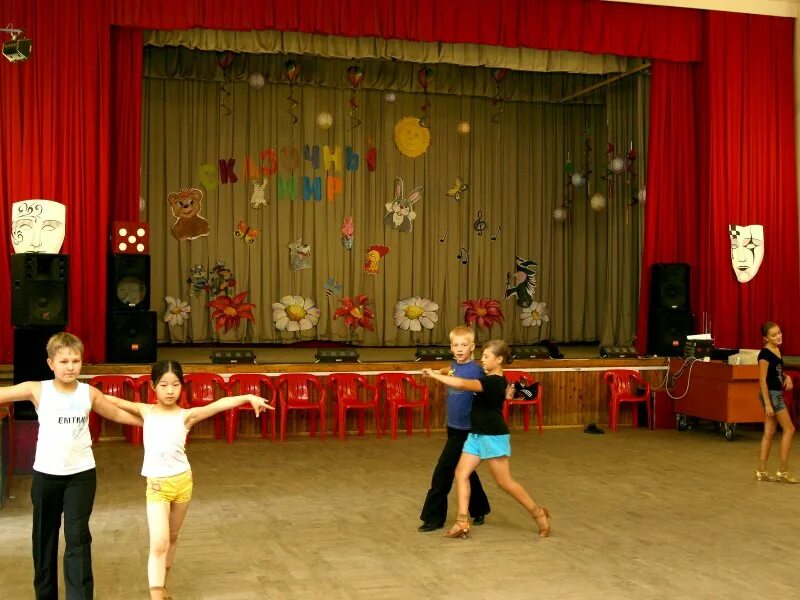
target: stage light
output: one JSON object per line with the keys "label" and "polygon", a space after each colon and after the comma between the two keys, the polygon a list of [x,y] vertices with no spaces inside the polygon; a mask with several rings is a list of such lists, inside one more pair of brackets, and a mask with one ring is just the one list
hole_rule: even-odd
{"label": "stage light", "polygon": [[9,26],[4,28],[0,28],[0,31],[5,32],[10,34],[12,39],[3,43],[2,48],[3,55],[11,62],[23,61],[29,58],[32,50],[32,43],[30,39],[18,37],[24,32],[20,29],[15,28],[10,23]]}
{"label": "stage light", "polygon": [[417,346],[415,357],[415,361],[441,361],[445,360],[450,361],[453,357],[451,347],[427,346]]}
{"label": "stage light", "polygon": [[357,350],[353,349],[323,349],[321,348],[317,350],[315,363],[322,363],[360,362]]}

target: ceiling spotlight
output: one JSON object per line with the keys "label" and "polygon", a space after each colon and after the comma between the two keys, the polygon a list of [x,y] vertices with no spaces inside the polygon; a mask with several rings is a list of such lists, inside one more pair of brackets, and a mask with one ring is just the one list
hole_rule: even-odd
{"label": "ceiling spotlight", "polygon": [[15,28],[10,23],[9,26],[4,28],[0,28],[0,31],[5,32],[10,34],[12,39],[3,43],[2,48],[3,55],[11,62],[23,61],[29,58],[32,48],[32,43],[30,39],[18,37],[24,32],[20,29]]}

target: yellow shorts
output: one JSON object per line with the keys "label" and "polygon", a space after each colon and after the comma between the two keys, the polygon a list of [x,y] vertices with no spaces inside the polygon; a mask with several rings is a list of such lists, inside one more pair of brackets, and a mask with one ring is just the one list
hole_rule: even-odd
{"label": "yellow shorts", "polygon": [[185,503],[191,500],[193,489],[193,481],[191,469],[181,474],[165,477],[147,477],[146,499],[149,502]]}

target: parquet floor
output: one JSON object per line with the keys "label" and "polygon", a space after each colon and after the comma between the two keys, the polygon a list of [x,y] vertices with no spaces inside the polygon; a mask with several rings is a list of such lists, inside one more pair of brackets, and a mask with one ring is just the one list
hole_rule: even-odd
{"label": "parquet floor", "polygon": [[[195,494],[182,535],[169,585],[175,599],[318,599],[649,598],[794,598],[800,582],[800,486],[755,482],[753,474],[760,432],[745,431],[731,444],[706,427],[685,432],[625,429],[615,434],[586,435],[579,429],[548,429],[543,436],[515,431],[512,435],[512,473],[553,515],[553,537],[539,540],[529,517],[491,481],[485,466],[480,469],[494,510],[467,541],[443,539],[440,532],[417,533],[418,515],[444,435],[401,437],[397,440],[349,437],[346,442],[296,437],[282,445],[254,439],[239,440],[235,444],[197,439],[187,447],[195,477]],[[92,522],[96,598],[120,600],[147,598],[147,539],[142,478],[138,477],[142,450],[121,443],[108,442],[97,445],[98,491]],[[33,599],[31,580],[29,476],[16,478],[14,498],[0,514],[0,598]]]}

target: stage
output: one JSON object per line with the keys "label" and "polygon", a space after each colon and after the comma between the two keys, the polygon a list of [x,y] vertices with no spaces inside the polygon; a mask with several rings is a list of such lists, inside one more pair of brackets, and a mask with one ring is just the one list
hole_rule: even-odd
{"label": "stage", "polygon": [[[800,583],[796,541],[800,528],[796,515],[798,486],[758,482],[753,478],[760,436],[758,429],[742,431],[736,443],[726,443],[711,429],[652,431],[622,427],[617,434],[586,435],[579,429],[550,429],[543,434],[512,432],[512,473],[553,515],[551,539],[538,539],[532,519],[493,483],[484,465],[480,469],[493,509],[484,526],[476,527],[468,541],[442,539],[441,532],[417,533],[419,512],[444,435],[402,437],[398,440],[350,437],[344,442],[295,436],[282,445],[248,438],[232,445],[210,440],[194,440],[187,449],[195,477],[195,495],[181,537],[168,588],[180,600],[308,599],[505,598],[762,598],[791,597]],[[146,596],[147,536],[143,480],[139,474],[143,450],[120,442],[100,443],[94,448],[98,466],[98,490],[92,521],[96,597],[132,600]],[[12,499],[0,515],[5,597],[30,598],[32,594],[30,476],[17,477]],[[449,522],[455,513],[453,494]]]}

